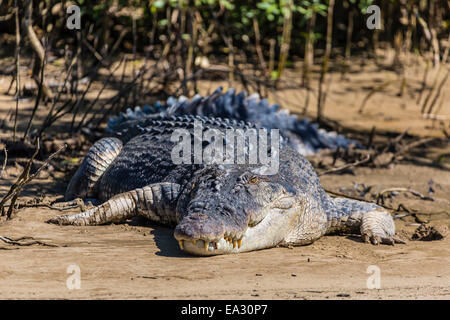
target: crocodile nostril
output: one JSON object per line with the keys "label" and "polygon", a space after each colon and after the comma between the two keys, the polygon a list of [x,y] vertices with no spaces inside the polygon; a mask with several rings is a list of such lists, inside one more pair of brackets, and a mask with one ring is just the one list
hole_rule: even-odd
{"label": "crocodile nostril", "polygon": [[199,212],[204,210],[208,208],[208,203],[206,203],[202,201],[194,201],[196,202],[191,202],[189,205],[188,210],[192,212]]}
{"label": "crocodile nostril", "polygon": [[231,206],[227,204],[222,204],[218,209],[220,212],[230,216],[234,216],[236,214],[236,210]]}
{"label": "crocodile nostril", "polygon": [[184,217],[181,223],[176,226],[174,233],[175,238],[178,240],[187,240],[192,241],[195,239],[199,240],[202,239],[211,239],[208,241],[214,241],[214,239],[219,239],[223,233],[223,224],[211,218],[207,215],[201,212],[192,212],[188,216]]}

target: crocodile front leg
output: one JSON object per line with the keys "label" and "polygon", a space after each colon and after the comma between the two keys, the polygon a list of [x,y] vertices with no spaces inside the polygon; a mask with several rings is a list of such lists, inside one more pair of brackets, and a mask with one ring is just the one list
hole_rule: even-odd
{"label": "crocodile front leg", "polygon": [[365,242],[376,245],[382,243],[386,244],[405,243],[404,241],[395,237],[395,225],[392,216],[381,207],[375,204],[350,199],[340,198],[335,198],[330,200],[330,205],[327,211],[328,223],[328,227],[327,234],[334,233],[360,233]]}
{"label": "crocodile front leg", "polygon": [[169,183],[157,183],[145,187],[136,189],[116,195],[109,200],[100,205],[81,213],[72,215],[61,215],[50,219],[46,222],[64,225],[96,225],[121,222],[138,215],[146,217],[152,221],[167,224],[172,224],[176,222],[176,217],[175,210],[180,188],[179,184]]}

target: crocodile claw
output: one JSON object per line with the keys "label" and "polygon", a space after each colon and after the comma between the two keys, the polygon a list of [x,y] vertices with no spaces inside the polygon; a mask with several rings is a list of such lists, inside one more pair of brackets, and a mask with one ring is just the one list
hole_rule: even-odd
{"label": "crocodile claw", "polygon": [[389,213],[382,211],[375,210],[364,214],[360,229],[364,242],[374,244],[372,245],[384,244],[393,245],[396,243],[402,244],[406,244],[406,242],[400,239],[395,236],[395,225],[393,219]]}
{"label": "crocodile claw", "polygon": [[[53,217],[46,221],[47,223],[52,224],[56,224],[61,226],[64,225],[75,225],[79,226],[86,225],[86,223],[84,219],[80,218],[78,220],[72,219],[74,218],[69,215],[59,215],[61,216],[57,216]],[[77,215],[72,215],[75,216]]]}
{"label": "crocodile claw", "polygon": [[370,243],[374,245],[385,244],[390,245],[394,245],[395,243],[400,244],[405,244],[407,243],[403,240],[397,237],[382,237],[377,235],[371,234],[369,233],[371,232],[365,232],[367,233],[363,234],[363,239],[365,243]]}

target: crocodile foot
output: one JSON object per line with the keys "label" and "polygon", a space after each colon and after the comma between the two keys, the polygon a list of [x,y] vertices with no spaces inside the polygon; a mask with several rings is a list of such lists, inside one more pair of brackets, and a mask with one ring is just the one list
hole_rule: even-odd
{"label": "crocodile foot", "polygon": [[383,244],[394,245],[395,243],[406,244],[406,242],[400,239],[395,236],[395,225],[393,219],[389,213],[382,211],[375,210],[365,213],[362,219],[360,230],[364,242],[373,244],[374,245]]}

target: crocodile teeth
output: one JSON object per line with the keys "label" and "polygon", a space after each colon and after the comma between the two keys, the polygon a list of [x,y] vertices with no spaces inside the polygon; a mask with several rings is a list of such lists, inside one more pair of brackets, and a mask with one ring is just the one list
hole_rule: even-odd
{"label": "crocodile teeth", "polygon": [[242,244],[242,239],[240,239],[237,241],[238,247],[239,248],[240,248]]}
{"label": "crocodile teeth", "polygon": [[238,240],[237,242],[237,240],[233,240],[233,248],[236,248]]}
{"label": "crocodile teeth", "polygon": [[183,240],[179,240],[178,243],[179,241],[179,245],[182,250],[184,249],[184,245]]}
{"label": "crocodile teeth", "polygon": [[209,242],[205,241],[204,242],[204,249],[207,250],[209,246]]}
{"label": "crocodile teeth", "polygon": [[226,236],[224,236],[225,241],[228,241],[228,237]]}

